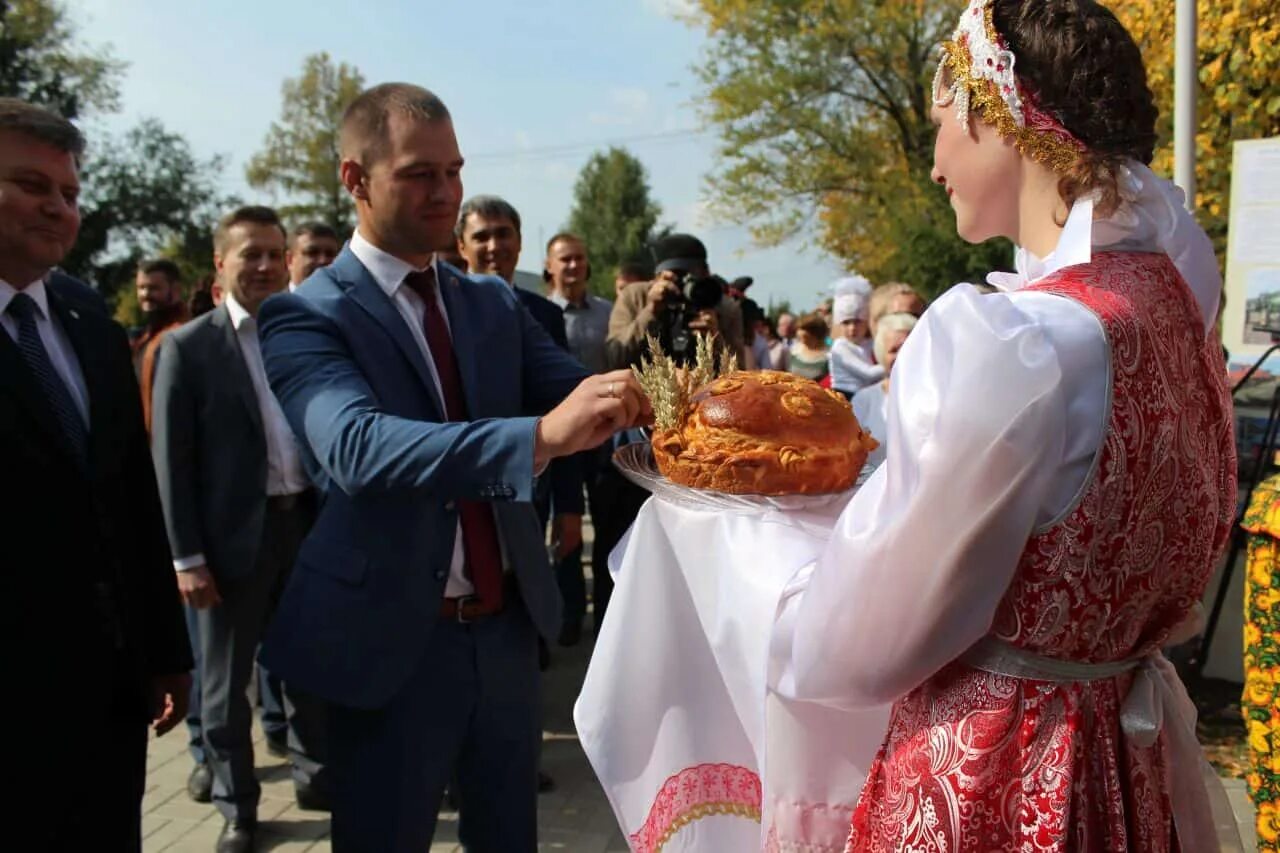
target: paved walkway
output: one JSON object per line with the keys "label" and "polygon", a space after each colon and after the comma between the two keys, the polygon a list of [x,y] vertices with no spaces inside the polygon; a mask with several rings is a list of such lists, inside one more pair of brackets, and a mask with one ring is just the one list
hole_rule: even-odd
{"label": "paved walkway", "polygon": [[[591,637],[587,634],[580,645],[571,649],[554,649],[552,667],[545,675],[544,768],[557,782],[557,790],[539,797],[540,850],[573,853],[623,853],[628,849],[577,740],[571,713],[590,655]],[[192,763],[187,751],[185,726],[160,739],[153,739],[149,747],[147,786],[143,807],[144,853],[168,851],[212,852],[223,822],[212,805],[197,804],[189,799],[184,785]],[[255,726],[258,774],[262,784],[260,849],[285,853],[330,853],[327,815],[298,810],[286,762],[266,753],[261,731]],[[463,850],[457,842],[457,814],[442,811],[432,853],[452,853]]]}

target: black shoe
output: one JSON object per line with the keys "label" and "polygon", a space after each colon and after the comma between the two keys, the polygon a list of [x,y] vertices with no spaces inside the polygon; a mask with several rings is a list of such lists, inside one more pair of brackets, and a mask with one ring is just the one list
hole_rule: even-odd
{"label": "black shoe", "polygon": [[576,645],[580,642],[582,635],[582,627],[580,622],[571,622],[563,625],[558,638],[558,644],[563,647],[571,647]]}
{"label": "black shoe", "polygon": [[218,838],[216,846],[216,853],[253,853],[256,849],[256,822],[237,820],[227,820]]}
{"label": "black shoe", "polygon": [[265,739],[267,752],[274,757],[283,759],[288,757],[287,735],[277,736],[267,735]]}
{"label": "black shoe", "polygon": [[295,781],[294,785],[297,804],[300,809],[306,811],[331,812],[332,808],[331,799],[328,793],[320,787],[306,783]]}
{"label": "black shoe", "polygon": [[191,799],[198,803],[210,803],[212,799],[212,787],[213,779],[211,770],[207,763],[196,763],[193,768],[187,781],[187,791]]}
{"label": "black shoe", "polygon": [[555,790],[556,784],[553,778],[539,769],[537,783],[538,793],[543,794],[551,792]]}

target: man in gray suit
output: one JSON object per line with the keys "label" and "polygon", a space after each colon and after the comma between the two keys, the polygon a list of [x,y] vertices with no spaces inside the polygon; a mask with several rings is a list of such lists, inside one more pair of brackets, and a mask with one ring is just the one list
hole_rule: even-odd
{"label": "man in gray suit", "polygon": [[[260,787],[254,775],[250,708],[246,694],[257,646],[315,513],[315,500],[287,423],[265,380],[255,317],[264,298],[286,289],[285,233],[275,212],[266,207],[242,207],[223,218],[214,235],[215,264],[222,305],[165,337],[154,392],[153,451],[180,593],[196,614],[204,746],[213,777],[213,800],[226,819],[218,852],[253,850]],[[290,751],[300,807],[325,809],[328,795],[318,753],[323,750],[315,701],[291,692],[285,684],[286,701],[293,706]]]}

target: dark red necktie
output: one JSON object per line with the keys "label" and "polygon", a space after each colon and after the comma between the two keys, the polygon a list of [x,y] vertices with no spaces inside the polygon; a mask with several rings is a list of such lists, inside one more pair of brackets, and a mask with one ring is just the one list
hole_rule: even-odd
{"label": "dark red necktie", "polygon": [[[458,499],[457,503],[462,531],[466,570],[482,606],[496,610],[501,608],[503,593],[501,552],[492,508],[484,502]],[[442,389],[447,420],[457,422],[469,420],[458,367],[448,326],[437,301],[435,270],[430,268],[420,272],[411,272],[403,281],[424,301],[423,329]]]}

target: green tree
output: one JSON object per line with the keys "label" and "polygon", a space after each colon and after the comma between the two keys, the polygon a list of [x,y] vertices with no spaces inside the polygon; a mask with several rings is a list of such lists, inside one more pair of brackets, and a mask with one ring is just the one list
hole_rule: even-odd
{"label": "green tree", "polygon": [[[1220,260],[1225,260],[1233,141],[1280,136],[1280,7],[1272,0],[1199,0],[1197,29],[1199,81],[1196,146],[1197,217],[1214,242]],[[1173,50],[1175,19],[1166,8],[1139,0],[1104,0],[1130,31],[1142,50],[1150,84],[1159,112],[1159,144],[1151,167],[1159,174],[1173,175]]]}
{"label": "green tree", "polygon": [[364,88],[364,78],[357,69],[345,63],[334,64],[328,54],[323,52],[306,57],[300,77],[287,79],[282,85],[282,110],[280,120],[272,124],[261,150],[251,158],[246,168],[246,179],[252,187],[282,192],[290,202],[278,208],[285,220],[320,219],[344,233],[353,227],[354,206],[339,177],[340,154],[339,135],[342,113]]}
{"label": "green tree", "polygon": [[125,65],[111,57],[109,51],[86,52],[75,44],[73,29],[62,3],[52,0],[0,0],[0,95],[19,98],[45,106],[72,120],[89,111],[112,112],[119,108],[118,79]]}
{"label": "green tree", "polygon": [[95,284],[106,299],[113,301],[121,287],[131,280],[137,261],[145,255],[160,254],[162,249],[196,277],[211,267],[213,225],[221,211],[233,202],[221,195],[218,185],[224,164],[222,158],[199,159],[182,136],[167,131],[159,121],[147,118],[121,138],[94,145],[82,168],[82,223],[78,241],[62,265],[67,271]]}
{"label": "green tree", "polygon": [[580,172],[574,187],[574,202],[566,229],[581,237],[585,242],[592,271],[591,287],[594,292],[612,299],[614,278],[619,264],[635,258],[649,256],[649,244],[666,230],[655,230],[662,208],[651,199],[646,170],[641,162],[624,148],[611,147],[608,151],[594,153]]}
{"label": "green tree", "polygon": [[750,223],[756,242],[770,246],[801,234],[874,281],[905,280],[931,294],[1011,262],[1011,246],[1004,240],[971,247],[957,237],[948,199],[929,179],[934,131],[929,116],[937,43],[949,36],[960,8],[954,0],[914,0],[902,3],[853,0],[700,0],[690,22],[706,30],[710,41],[699,72],[706,89],[701,102],[704,118],[719,132],[722,167],[707,179],[712,211],[721,218]]}

